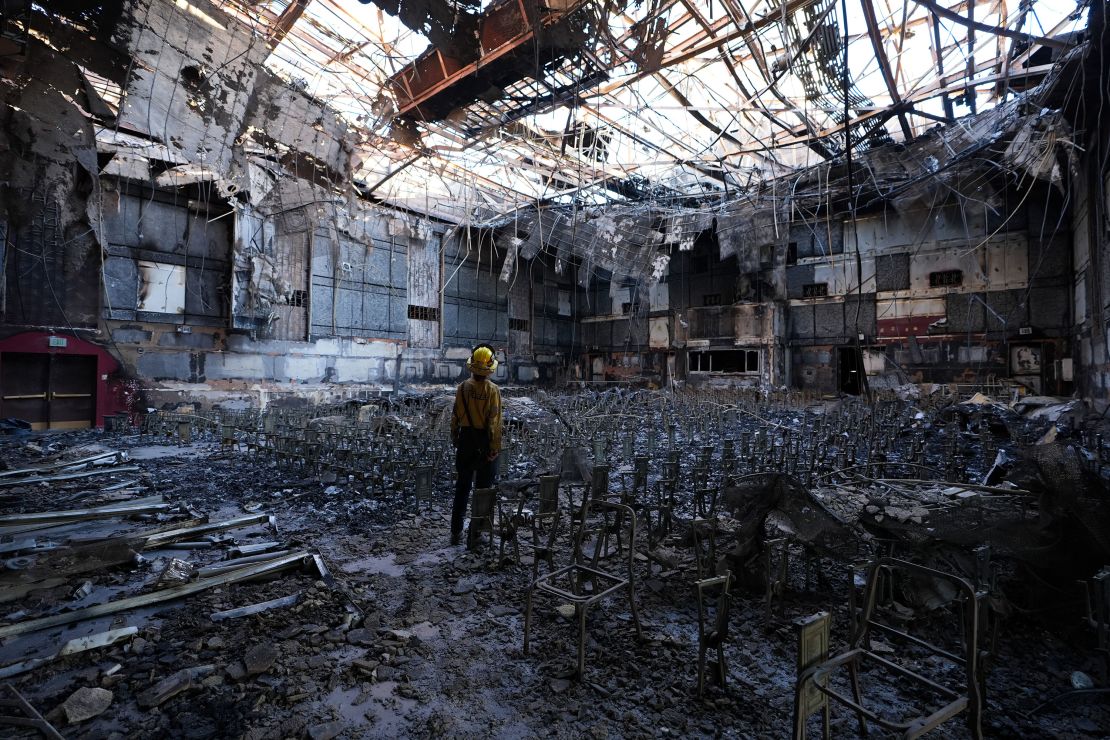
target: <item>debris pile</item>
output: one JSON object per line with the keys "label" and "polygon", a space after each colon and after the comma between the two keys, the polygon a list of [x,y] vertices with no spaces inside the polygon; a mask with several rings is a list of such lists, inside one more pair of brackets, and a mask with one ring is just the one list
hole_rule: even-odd
{"label": "debris pile", "polygon": [[[830,611],[834,643],[848,638],[851,599],[862,597],[859,562],[889,552],[965,579],[989,595],[990,679],[984,726],[994,734],[1084,733],[1108,720],[1100,705],[1080,702],[1027,717],[1021,712],[1068,690],[1075,671],[1100,679],[1101,657],[1064,633],[1045,634],[1043,618],[1071,619],[1082,605],[1059,597],[1035,620],[1046,590],[1063,593],[1110,561],[1097,530],[1107,502],[1100,428],[1082,409],[1046,402],[1006,403],[934,393],[884,393],[873,404],[751,391],[506,395],[506,447],[495,517],[472,551],[447,546],[453,469],[443,419],[451,397],[440,394],[293,410],[153,414],[137,428],[108,436],[89,431],[1,440],[9,468],[0,474],[0,601],[10,606],[0,620],[0,675],[66,737],[165,734],[184,737],[534,734],[583,735],[620,721],[629,734],[712,734],[725,723],[745,735],[781,736],[788,733],[796,672],[794,618]],[[523,653],[525,595],[536,577],[574,561],[632,582],[633,603],[623,593],[591,606],[584,628],[585,671],[577,674],[577,607],[568,599],[537,600],[529,655]],[[959,594],[930,582],[906,582],[893,599],[900,621],[918,637],[937,638],[941,614],[959,605]],[[701,644],[719,646],[725,657],[724,686],[713,668],[698,669]],[[561,475],[553,505],[541,491],[549,474]],[[612,501],[578,520],[584,500]],[[729,608],[723,608],[720,578],[731,572]],[[890,706],[904,709],[922,697],[911,692]],[[1034,636],[1041,647],[1034,655],[1020,647]],[[873,644],[900,650],[886,635]]]}

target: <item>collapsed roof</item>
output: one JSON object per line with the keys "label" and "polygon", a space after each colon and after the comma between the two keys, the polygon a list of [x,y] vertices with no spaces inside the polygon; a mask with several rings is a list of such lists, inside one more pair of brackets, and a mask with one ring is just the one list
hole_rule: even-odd
{"label": "collapsed roof", "polygon": [[357,131],[355,180],[363,196],[456,223],[480,223],[531,205],[629,205],[647,200],[687,205],[720,201],[755,184],[844,155],[848,146],[857,151],[918,137],[935,125],[989,109],[1041,80],[1061,54],[1081,40],[1083,3],[1036,0],[1020,3],[928,0],[837,2],[830,0],[754,1],[645,0],[637,3],[566,0],[504,0],[484,6],[447,0],[375,0],[375,5],[345,0],[217,0],[214,4],[268,42],[261,57],[268,71],[300,83],[306,93],[335,110]]}

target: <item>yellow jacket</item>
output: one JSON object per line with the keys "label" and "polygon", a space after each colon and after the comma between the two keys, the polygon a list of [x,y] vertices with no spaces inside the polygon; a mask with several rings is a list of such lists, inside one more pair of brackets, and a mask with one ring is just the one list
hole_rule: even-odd
{"label": "yellow jacket", "polygon": [[457,389],[451,423],[451,435],[453,443],[458,444],[460,427],[471,427],[488,430],[491,454],[497,454],[501,451],[502,433],[502,411],[499,387],[490,380],[477,380],[472,377],[460,384]]}

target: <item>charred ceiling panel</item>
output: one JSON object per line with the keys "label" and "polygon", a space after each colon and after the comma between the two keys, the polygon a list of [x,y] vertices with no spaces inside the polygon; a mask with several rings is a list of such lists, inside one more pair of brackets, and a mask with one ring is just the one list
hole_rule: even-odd
{"label": "charred ceiling panel", "polygon": [[[846,100],[849,107],[856,112],[866,112],[874,108],[874,102],[860,92],[854,81],[845,74],[842,37],[835,13],[840,8],[836,0],[819,0],[814,3],[808,3],[794,13],[784,14],[783,37],[789,39],[791,56],[790,69],[801,80],[807,102],[830,111],[843,110]],[[885,117],[874,117],[860,125],[860,130],[853,133],[853,147],[860,141],[865,141],[872,145],[887,143],[891,140],[883,128]],[[841,152],[845,149],[842,135]]]}
{"label": "charred ceiling panel", "polygon": [[146,134],[178,150],[194,162],[206,164],[224,173],[230,164],[258,72],[270,51],[261,38],[239,23],[231,20],[201,0],[178,4],[170,0],[130,0],[116,35],[135,58],[119,118],[120,126]]}

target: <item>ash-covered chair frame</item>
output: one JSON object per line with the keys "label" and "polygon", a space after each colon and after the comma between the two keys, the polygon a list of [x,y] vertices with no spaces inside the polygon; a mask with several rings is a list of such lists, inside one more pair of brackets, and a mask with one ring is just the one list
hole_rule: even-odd
{"label": "ash-covered chair frame", "polygon": [[[861,734],[865,734],[868,720],[887,730],[899,733],[902,738],[916,738],[961,713],[966,713],[969,732],[977,740],[982,737],[982,713],[985,702],[984,693],[983,657],[978,647],[983,622],[981,611],[987,595],[986,591],[978,590],[966,579],[912,562],[890,557],[881,557],[871,563],[862,605],[851,644],[846,651],[820,662],[799,675],[796,689],[794,739],[804,738],[806,719],[798,709],[807,687],[812,686],[831,700],[850,708],[857,716]],[[955,587],[961,598],[962,656],[876,620],[875,611],[882,578],[897,571],[946,581]],[[885,717],[864,706],[860,683],[860,669],[865,662],[877,665],[905,680],[946,698],[947,703],[926,715],[900,721]],[[964,685],[956,688],[943,685],[871,650],[870,637],[874,630],[888,637],[912,644],[961,667],[965,677]],[[853,697],[849,698],[834,689],[828,678],[839,668],[848,668]]]}
{"label": "ash-covered chair frame", "polygon": [[[598,499],[586,498],[582,504],[578,526],[574,538],[573,560],[570,564],[536,578],[528,589],[525,613],[524,638],[524,654],[529,653],[533,602],[537,591],[551,595],[574,606],[578,625],[577,676],[580,681],[584,675],[586,643],[586,618],[589,607],[622,590],[627,592],[631,614],[638,639],[643,636],[635,599],[635,580],[633,567],[635,558],[636,518],[633,509],[627,505]],[[582,545],[591,511],[610,513],[627,523],[630,532],[627,547],[622,558],[626,565],[624,576],[602,570],[598,567],[603,539],[602,533],[609,523],[603,523],[595,544],[595,551],[587,564]],[[569,590],[556,584],[564,577],[571,585]],[[590,592],[583,592],[582,585],[588,582],[594,586]]]}

